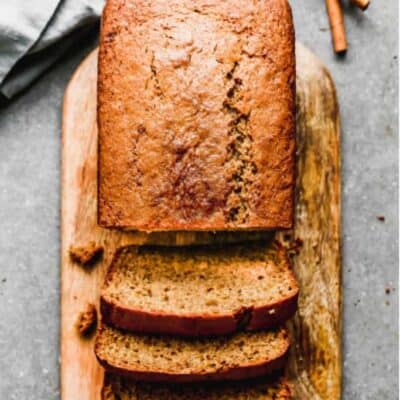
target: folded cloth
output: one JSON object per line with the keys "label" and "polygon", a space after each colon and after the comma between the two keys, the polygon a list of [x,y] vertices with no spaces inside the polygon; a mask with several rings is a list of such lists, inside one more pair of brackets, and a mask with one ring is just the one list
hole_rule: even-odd
{"label": "folded cloth", "polygon": [[0,1],[0,94],[7,99],[11,98],[30,84],[75,43],[97,25],[105,0],[29,0],[13,0],[11,1]]}

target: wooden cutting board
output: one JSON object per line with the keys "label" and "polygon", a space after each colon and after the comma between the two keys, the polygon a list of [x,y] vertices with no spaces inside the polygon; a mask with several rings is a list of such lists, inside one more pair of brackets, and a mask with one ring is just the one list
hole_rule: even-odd
{"label": "wooden cutting board", "polygon": [[[301,290],[298,313],[291,325],[294,341],[289,366],[289,372],[298,400],[339,400],[341,396],[341,265],[340,242],[340,136],[339,113],[334,84],[327,70],[313,54],[302,46],[297,45],[297,107],[298,166],[296,226],[289,236],[302,239],[303,244],[298,255],[292,259]],[[96,223],[97,152],[96,100],[97,54],[94,50],[77,69],[66,90],[63,107],[62,164],[62,225],[61,268],[62,274],[61,297],[61,392],[62,400],[100,400],[103,372],[97,363],[93,351],[94,338],[81,339],[74,328],[79,314],[88,302],[98,304],[99,290],[107,267],[116,247],[126,244],[157,243],[167,245],[179,245],[271,237],[268,233],[239,234],[231,233],[161,233],[150,235],[139,233],[123,233],[99,228]],[[86,271],[69,260],[68,250],[70,245],[84,245],[91,241],[105,245],[105,253],[102,261],[90,271]],[[283,233],[277,236],[283,240]]]}

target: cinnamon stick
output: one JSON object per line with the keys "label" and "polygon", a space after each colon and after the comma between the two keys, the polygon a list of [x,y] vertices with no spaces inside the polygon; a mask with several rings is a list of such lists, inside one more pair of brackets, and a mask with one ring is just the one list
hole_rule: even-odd
{"label": "cinnamon stick", "polygon": [[341,5],[340,0],[326,0],[326,5],[329,18],[332,35],[332,40],[334,49],[336,53],[344,53],[347,49],[347,41],[342,8]]}
{"label": "cinnamon stick", "polygon": [[351,0],[352,4],[353,4],[359,8],[364,11],[369,7],[370,3],[370,1],[368,0]]}

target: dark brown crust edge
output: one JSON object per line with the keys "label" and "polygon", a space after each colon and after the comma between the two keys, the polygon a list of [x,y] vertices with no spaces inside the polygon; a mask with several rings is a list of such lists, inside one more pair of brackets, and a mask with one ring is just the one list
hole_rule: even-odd
{"label": "dark brown crust edge", "polygon": [[[231,314],[193,314],[181,315],[162,313],[130,308],[109,299],[101,292],[100,303],[100,308],[103,322],[116,328],[146,334],[162,334],[184,336],[204,336],[227,335],[243,330],[250,331],[263,330],[281,325],[293,316],[297,310],[299,290],[295,276],[293,275],[293,284],[297,286],[292,295],[275,302],[256,307],[245,307]],[[125,248],[132,248],[136,246],[126,246],[118,249],[115,253],[107,274],[103,288],[107,286],[107,282],[112,279],[116,262]],[[288,269],[292,270],[290,262],[285,251],[279,242],[274,242],[275,247],[283,256]]]}
{"label": "dark brown crust edge", "polygon": [[154,334],[162,334],[188,336],[201,336],[224,335],[231,334],[239,330],[252,331],[266,329],[282,324],[293,316],[297,310],[298,290],[294,295],[286,298],[278,302],[254,308],[244,308],[235,313],[224,315],[215,315],[209,314],[197,315],[193,314],[183,315],[175,315],[129,308],[111,301],[102,296],[100,302],[102,318],[103,322],[114,327],[139,333]]}
{"label": "dark brown crust edge", "polygon": [[179,225],[177,222],[174,227],[170,227],[140,226],[138,225],[134,226],[130,226],[117,222],[110,223],[101,219],[100,205],[97,209],[98,217],[98,225],[103,228],[110,229],[115,229],[129,232],[158,233],[169,233],[192,232],[252,232],[284,230],[289,230],[293,228],[294,224],[294,212],[292,212],[289,223],[282,223],[278,226],[272,226],[249,225],[243,226],[238,224],[237,226],[231,227],[225,225],[209,227],[205,227],[201,225],[189,224],[191,225],[185,224]]}
{"label": "dark brown crust edge", "polygon": [[[100,117],[99,119],[100,111],[100,91],[101,91],[99,78],[101,66],[101,60],[102,56],[101,51],[99,46],[97,57],[97,68],[96,97],[97,102],[96,107],[96,111],[97,137],[97,171],[96,175],[97,183],[97,199],[96,214],[97,224],[101,227],[106,228],[102,216],[100,201],[101,197],[101,167],[100,154],[101,150],[100,129]],[[104,17],[109,1],[107,1],[103,9],[100,19],[99,38],[99,42],[102,42],[104,39]]]}
{"label": "dark brown crust edge", "polygon": [[237,366],[218,371],[203,373],[172,373],[157,371],[140,371],[135,369],[128,365],[122,366],[114,365],[99,356],[97,351],[97,341],[95,347],[95,354],[101,366],[107,371],[114,374],[132,379],[136,381],[153,382],[187,383],[192,382],[217,381],[233,381],[251,379],[270,374],[283,369],[287,360],[290,344],[288,339],[287,345],[283,351],[274,359],[246,365]]}
{"label": "dark brown crust edge", "polygon": [[292,166],[293,178],[292,203],[291,212],[290,228],[288,229],[293,229],[295,226],[296,200],[296,184],[298,172],[297,167],[297,76],[296,71],[297,67],[296,50],[296,35],[293,14],[292,8],[288,0],[285,0],[285,4],[287,8],[288,13],[290,17],[291,30],[292,44],[292,52],[294,72],[294,78],[292,84],[292,94],[293,98],[292,111],[292,115],[294,116],[292,128],[293,134],[294,145],[293,156],[293,168]]}

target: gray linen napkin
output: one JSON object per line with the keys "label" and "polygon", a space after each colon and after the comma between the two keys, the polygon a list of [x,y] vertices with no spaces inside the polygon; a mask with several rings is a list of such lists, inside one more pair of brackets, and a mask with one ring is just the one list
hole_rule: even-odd
{"label": "gray linen napkin", "polygon": [[96,26],[105,0],[0,0],[0,94],[7,99],[11,98],[29,85],[65,52],[70,47],[79,43],[79,38]]}

